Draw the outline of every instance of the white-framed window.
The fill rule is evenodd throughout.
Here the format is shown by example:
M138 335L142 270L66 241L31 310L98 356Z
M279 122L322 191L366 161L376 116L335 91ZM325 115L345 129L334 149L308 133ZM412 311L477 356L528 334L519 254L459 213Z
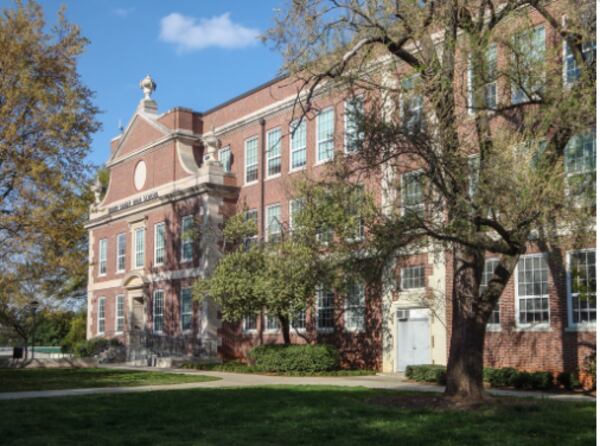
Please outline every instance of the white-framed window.
M244 221L252 221L255 226L255 231L254 235L246 239L244 242L248 248L252 244L257 243L258 239L258 213L257 209L250 209L244 212Z
M364 138L364 132L360 132L359 130L357 121L364 115L364 98L361 96L347 99L344 103L344 153L354 153L359 149Z
M267 177L272 177L277 175L281 173L281 129L273 129L267 133Z
M231 172L232 159L232 155L230 145L218 150L218 160L221 164L222 165L225 172Z
M265 223L265 235L267 241L274 241L278 239L281 235L281 208L280 204L274 204L266 207L265 212L266 216Z
M297 312L294 317L291 321L291 327L298 331L302 331L306 329L306 310L304 309Z
M133 244L134 242L134 269L144 268L145 244L145 228L136 228L134 231Z
M116 268L117 272L121 272L125 271L126 263L126 233L120 233L117 237L117 249Z
M124 303L125 299L124 295L116 295L115 312L115 330L117 333L121 333L124 331L125 317L125 312Z
M540 93L544 83L543 67L545 59L545 27L541 25L519 33L513 36L513 44L515 52L512 57L515 68L511 89L511 98L512 104L519 104L540 96L536 93Z
M570 327L595 327L596 323L596 275L595 248L568 252L567 255L567 289L569 316L568 321Z
M165 230L166 226L164 222L155 224L154 239L154 265L160 265L164 264L165 259L166 255L166 237Z
M279 321L277 317L277 316L266 314L264 316L264 322L265 330L273 332L279 330Z
M245 141L245 183L251 183L258 180L258 139L255 137Z
M105 334L106 307L105 309L106 299L107 298L101 297L98 300L98 307L97 326L97 330L99 335Z
M290 129L290 171L301 169L306 165L307 155L306 157L307 137L306 138L307 131L306 120L302 119L299 124L297 121L291 124Z
M153 331L160 334L163 330L164 314L164 290L160 289L153 292Z
M496 82L497 76L497 47L495 43L492 43L488 48L486 54L486 69L483 87L484 99L484 104L487 109L495 109L497 105L497 86ZM474 105L473 67L471 60L469 57L468 68L468 76L467 80L468 96L468 108L470 115L475 113Z
M484 292L487 287L489 282L493 275L493 273L499 262L499 259L495 258L491 258L485 260L484 268L480 285L480 295ZM497 302L489 318L487 323L489 328L500 327L500 311L499 302Z
M256 331L257 329L257 319L256 314L251 314L253 315L248 315L243 318L242 324L242 328L244 332L249 332Z
M571 85L581 77L581 67L577 65L576 59L569 45L564 40L563 45L563 77L566 85ZM596 56L596 42L594 39L593 41L587 42L583 44L583 55L586 63L591 65L594 61Z
M181 262L187 262L193 260L194 233L193 235L194 219L193 215L188 215L181 218L181 233L180 237L181 243Z
M524 326L539 324L547 325L549 321L548 269L546 254L521 255L517 267L516 283L517 305L517 325Z
M424 210L424 174L420 171L413 171L402 174L402 209L404 215L415 214L419 216L423 216Z
M180 323L181 331L187 331L192 329L193 312L192 293L192 288L182 288L180 292Z
M475 154L468 157L468 193L471 200L475 195L479 181L480 165L480 159L479 154Z
M412 133L415 133L421 130L423 125L423 97L415 92L416 87L420 77L416 74L405 79L401 83L403 94L401 100L401 108L404 124L407 130Z
M317 139L317 163L321 163L333 159L334 155L334 126L335 114L333 108L329 108L320 112L317 117L317 127L316 131Z
M425 267L422 265L418 265L414 266L410 266L401 268L401 290L421 289L425 287Z
M99 275L106 275L107 271L107 239L101 239L99 242Z
M576 135L571 138L565 149L564 157L565 161L565 170L567 186L567 193L573 197L578 197L584 201L595 203L596 179L596 147L595 132Z
M365 324L365 292L364 285L357 281L351 281L346 288L345 311L344 315L345 317L345 329L348 331L363 331Z
M294 227L294 220L302 208L302 204L303 204L301 199L293 199L289 201L289 227L290 231L293 231Z
M317 329L319 330L326 331L333 330L335 326L334 311L334 294L331 290L320 287L317 291Z

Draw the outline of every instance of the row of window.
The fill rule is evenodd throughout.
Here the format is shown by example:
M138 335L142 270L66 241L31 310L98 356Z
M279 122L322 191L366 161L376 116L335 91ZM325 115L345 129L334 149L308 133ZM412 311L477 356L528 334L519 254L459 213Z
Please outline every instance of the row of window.
M316 120L316 165L334 159L334 140L335 112L333 108L327 108L319 113ZM307 125L306 120L302 119L291 124L289 131L290 162L289 171L300 170L307 165ZM354 98L345 101L344 126L345 133L344 148L345 153L352 153L357 149L358 133L358 126L355 118L363 112L363 98ZM282 169L282 129L276 128L267 132L266 139L267 146L266 157L266 178L274 177L280 174ZM244 141L244 179L246 184L258 181L259 151L259 141L257 136ZM230 146L219 149L218 158L226 171L230 172L234 161Z
M125 326L125 310L124 295L119 295L115 297L114 316L115 320L114 329L115 334L119 334L123 333ZM97 327L97 331L99 335L103 335L106 330L106 298L101 296L98 300Z
M181 262L188 262L193 259L194 237L193 231L194 223L194 218L191 214L181 219L180 232L181 247L180 258ZM146 229L142 227L133 228L132 235L132 269L140 269L144 267L145 259L145 245ZM154 225L154 266L159 266L165 263L166 259L166 222L161 222ZM115 269L118 274L126 271L126 233L119 233L116 238L116 250ZM107 274L108 262L107 252L108 250L108 239L99 239L98 260L98 275L102 276Z
M364 331L365 327L365 290L363 285L357 282L350 282L346 289L344 309L344 326L346 331L359 332ZM334 293L328 289L322 288L317 290L316 297L316 326L317 330L326 332L335 330L335 304ZM291 322L291 327L296 330L306 330L306 310L302 310L295 315ZM251 332L257 329L257 315L247 315L242 322L242 327L245 332ZM276 317L266 314L264 320L264 326L267 331L275 331L279 329L279 322Z
M550 317L548 279L549 272L546 254L523 255L519 260L515 274L516 314L518 325L525 326L535 324L549 325ZM567 258L567 292L568 320L569 326L577 326L594 325L596 321L596 280L595 249L569 252ZM420 290L426 286L425 266L412 266L401 269L400 280L400 290ZM498 259L487 259L482 277L480 292L484 291L498 263ZM500 308L497 304L488 322L493 327L500 327Z

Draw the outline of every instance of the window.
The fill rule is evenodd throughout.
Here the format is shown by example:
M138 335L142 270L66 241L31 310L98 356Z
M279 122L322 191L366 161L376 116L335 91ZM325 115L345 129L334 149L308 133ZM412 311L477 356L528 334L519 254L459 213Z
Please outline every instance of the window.
M245 144L245 182L250 183L258 179L258 138L252 138L254 139L247 140Z
M257 242L258 238L257 232L258 226L258 213L256 209L250 209L245 212L244 217L245 221L253 221L255 226L255 232L253 236L245 240L244 244L245 243L247 247L251 244L253 244Z
M269 205L266 209L265 232L267 242L268 241L275 241L280 238L281 234L281 208L279 204Z
M401 269L401 289L403 290L416 289L425 288L425 269L423 265L419 265L415 266L406 267Z
M496 84L497 72L497 49L496 44L491 44L488 48L486 56L486 71L484 74L485 78L482 79L483 85L484 104L486 109L495 109L497 104L497 88ZM469 113L472 114L476 111L474 101L475 88L473 80L473 68L471 60L469 60L468 69L468 77L467 81L468 89L468 101Z
M319 113L317 117L317 163L324 162L333 159L334 153L334 116L335 118L333 107Z
M290 128L291 142L290 170L300 169L306 165L306 121L302 120L300 123L296 122L292 124Z
M231 172L232 156L231 150L229 146L228 146L224 148L223 148L218 151L218 160L221 164L222 165L225 172Z
M107 272L107 239L103 239L99 241L99 275L105 275Z
M244 332L253 331L257 329L257 320L256 315L248 315L243 318L243 320L242 327Z
M267 314L265 314L265 329L269 331L277 331L279 328L279 322L277 317Z
M424 177L422 172L409 172L402 175L402 190L403 188L402 198L403 210L405 215L411 213L419 216L423 215L424 208L423 181Z
M485 290L489 282L493 275L493 273L499 262L499 259L486 259L480 285L480 296ZM496 326L500 326L500 315L499 302L497 302L492 312L488 321L488 325Z
M583 250L569 253L568 258L568 271L567 290L569 302L569 325L583 325L596 323L596 279L595 250Z
M154 250L154 261L155 265L162 265L165 260L166 243L165 236L165 223L163 222L155 225Z
M423 124L423 97L414 91L417 85L418 79L418 75L414 75L402 81L401 85L404 92L404 95L402 99L402 112L404 120L404 124L408 132L413 133L420 131Z
M317 330L333 330L335 325L334 316L334 293L330 290L321 288L317 290Z
M193 260L193 248L194 240L193 228L194 218L191 214L183 217L181 221L181 260L184 262Z
M121 295L116 296L116 300L115 319L116 317L115 325L117 333L122 333L124 329L124 321L125 323L124 317L125 313L124 306L124 297L125 296Z
M134 250L135 254L134 259L134 268L138 269L144 267L144 261L145 239L145 228L137 228L134 232Z
M479 180L480 163L480 159L479 154L475 154L468 157L468 193L470 198L472 199L474 198Z
M180 314L181 318L180 322L181 330L184 331L191 330L192 328L193 307L192 300L192 288L182 288L180 294Z
M364 138L364 133L359 131L359 127L358 123L364 113L364 101L362 97L357 97L355 98L347 99L344 104L345 115L344 113L345 138L344 147L345 153L354 153L359 149Z
M98 299L98 334L102 335L103 334L105 333L105 304L106 298L102 297Z
M278 128L267 133L267 177L271 177L276 175L281 172L281 132Z
M305 330L306 328L306 310L300 310L300 311L296 313L295 317L292 319L291 324L292 328L296 329L297 330Z
M125 270L126 252L126 233L122 233L117 235L117 272L122 272Z
M566 84L572 84L581 77L581 69L578 65L570 46L564 41L564 78ZM594 41L583 43L583 53L586 64L592 65L595 59L596 47L596 42Z
M565 170L566 174L567 188L569 195L576 197L580 197L585 201L595 203L596 175L596 151L595 132L573 136L565 149Z
M365 313L365 297L364 286L360 283L356 281L352 281L347 286L347 291L345 305L345 329L348 331L364 331Z
M294 220L302 208L302 200L300 199L293 199L295 200L290 200L289 205L289 228L291 232L294 228Z
M543 87L543 66L545 59L545 30L543 26L539 26L518 34L514 36L513 41L514 48L513 59L514 71L511 92L512 104L519 104L538 97L536 93L540 92Z
M548 276L548 268L546 259L544 254L524 255L518 261L517 288L518 324L522 325L531 324L548 323L549 319Z
M153 331L158 333L162 332L163 328L164 302L164 290L155 290L153 294Z

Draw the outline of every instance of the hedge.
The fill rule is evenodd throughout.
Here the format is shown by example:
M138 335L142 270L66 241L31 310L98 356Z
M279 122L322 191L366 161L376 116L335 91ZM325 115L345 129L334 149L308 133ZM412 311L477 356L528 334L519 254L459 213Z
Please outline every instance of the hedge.
M258 371L283 373L288 372L313 372L328 371L337 369L339 365L339 354L336 348L332 346L323 344L315 345L266 345L258 346L252 349L249 354L249 358L252 364Z
M98 337L76 343L73 347L73 351L76 356L83 357L92 357L97 355L106 350L110 347L116 347L123 344L116 338L109 339Z
M436 383L442 385L446 384L446 366L440 365L412 365L406 367L405 373L406 377L415 381Z

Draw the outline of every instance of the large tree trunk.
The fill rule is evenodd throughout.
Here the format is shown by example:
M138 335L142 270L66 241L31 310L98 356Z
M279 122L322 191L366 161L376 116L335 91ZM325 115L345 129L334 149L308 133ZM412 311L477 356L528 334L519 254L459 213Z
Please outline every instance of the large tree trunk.
M290 323L288 318L284 316L279 315L279 319L284 342L284 344L288 345L291 344L290 331Z

